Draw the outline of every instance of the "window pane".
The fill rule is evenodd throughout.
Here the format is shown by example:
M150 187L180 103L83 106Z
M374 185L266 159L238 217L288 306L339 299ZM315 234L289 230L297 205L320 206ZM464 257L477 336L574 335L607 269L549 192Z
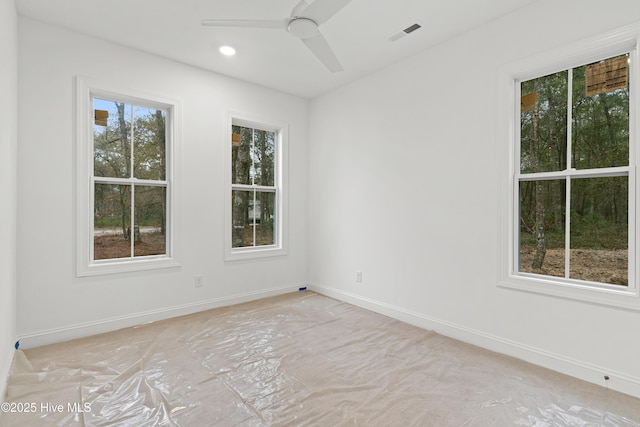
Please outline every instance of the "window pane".
M131 247L129 238L130 228L131 197L130 186L126 185L95 184L94 221L94 260L131 257Z
M128 178L130 174L131 153L130 146L131 114L131 106L121 103L94 98L94 176Z
M520 130L521 160L520 171L526 173L556 171L566 169L567 133L567 113L568 73L565 71L527 81L521 83L521 126Z
M544 181L526 181L520 183L520 228L519 251L519 271L559 277L565 277L565 200L566 188L564 180L546 180Z
M134 212L136 221L133 230L135 256L158 255L166 254L166 188L157 186L135 186L135 207Z
M165 148L165 121L166 115L164 111L140 107L134 107L134 176L139 179L158 180L165 180L166 175Z
M255 219L256 237L256 246L275 245L274 237L275 217L275 192L256 192L256 198L255 205L249 210L251 219Z
M620 285L628 285L628 177L606 177L608 178L572 179L571 210L571 267L570 278Z
M624 166L629 165L629 111L628 58L627 54L573 69L573 84L572 165L577 169L582 169Z
M275 192L261 192L234 190L232 192L233 204L233 248L242 247L265 246L275 244Z
M254 191L242 191L234 190L232 193L232 200L233 204L232 209L232 219L233 229L232 244L234 248L239 247L254 246L253 231L253 219L249 214L251 205L251 211L253 208Z
M240 184L251 185L253 184L251 176L252 164L251 155L252 129L238 126L232 126L233 135L238 135L237 139L232 138L232 184Z
M275 132L260 130L254 130L254 143L252 151L253 169L254 182L256 185L269 186L274 186L274 169L275 139Z

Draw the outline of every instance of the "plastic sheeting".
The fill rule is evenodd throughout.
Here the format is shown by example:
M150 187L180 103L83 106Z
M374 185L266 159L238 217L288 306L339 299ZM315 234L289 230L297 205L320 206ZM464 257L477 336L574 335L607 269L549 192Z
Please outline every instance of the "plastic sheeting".
M640 426L640 400L485 350L307 291L300 292L200 313L59 344L17 352L0 421L1 426L283 426L292 425L335 426L489 426L493 425L552 426Z

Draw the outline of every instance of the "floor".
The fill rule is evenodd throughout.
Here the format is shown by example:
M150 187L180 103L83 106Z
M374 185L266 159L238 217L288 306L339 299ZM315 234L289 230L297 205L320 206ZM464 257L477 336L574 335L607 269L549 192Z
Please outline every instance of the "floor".
M0 414L0 426L413 426L640 426L640 400L470 345L308 291L304 291L149 324L73 341L17 352L5 397L11 411Z

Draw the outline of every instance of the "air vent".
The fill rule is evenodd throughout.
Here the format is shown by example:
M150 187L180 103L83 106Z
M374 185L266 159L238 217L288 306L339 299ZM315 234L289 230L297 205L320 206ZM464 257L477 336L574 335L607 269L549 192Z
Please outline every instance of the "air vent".
M388 39L391 41L395 41L417 30L422 27L418 23L414 23L403 30L395 34Z
M422 27L419 24L415 23L414 24L404 29L403 31L407 34L411 33L416 30Z

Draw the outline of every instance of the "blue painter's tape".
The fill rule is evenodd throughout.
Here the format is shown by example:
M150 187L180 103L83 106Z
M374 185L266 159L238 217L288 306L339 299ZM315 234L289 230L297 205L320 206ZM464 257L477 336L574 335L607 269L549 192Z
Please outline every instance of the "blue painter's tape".
M307 287L301 287L300 286L299 291L306 291L307 289Z
M20 345L20 342L18 341L16 341L15 345L14 345L16 350L18 350Z

